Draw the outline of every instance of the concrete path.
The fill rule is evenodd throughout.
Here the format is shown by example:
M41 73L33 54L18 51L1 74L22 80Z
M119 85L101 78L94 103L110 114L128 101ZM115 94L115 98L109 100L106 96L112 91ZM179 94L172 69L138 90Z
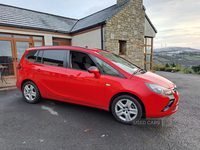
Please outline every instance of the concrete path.
M7 83L7 85L4 80L3 83L0 79L0 91L7 90L16 89L16 78L8 78L10 79L5 79Z

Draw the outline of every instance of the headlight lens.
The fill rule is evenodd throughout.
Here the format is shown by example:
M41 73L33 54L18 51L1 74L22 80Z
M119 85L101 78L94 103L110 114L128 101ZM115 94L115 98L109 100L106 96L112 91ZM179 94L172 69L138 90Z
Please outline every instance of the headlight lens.
M174 94L171 92L172 91L164 87L158 85L147 83L145 83L149 89L150 89L154 92L167 96L171 96Z

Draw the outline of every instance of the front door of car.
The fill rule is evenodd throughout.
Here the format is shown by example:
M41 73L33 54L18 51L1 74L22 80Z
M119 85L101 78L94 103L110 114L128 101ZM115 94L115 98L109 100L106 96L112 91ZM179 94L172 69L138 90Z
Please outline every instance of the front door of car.
M103 75L98 76L100 77L96 77L94 73L90 73L88 72L88 68L95 65L91 58L85 53L75 51L71 51L70 54L69 65L69 69L67 69L66 74L67 78L66 82L66 86L67 100L71 101L75 103L82 104L95 107L101 107L103 103L105 90L105 76Z

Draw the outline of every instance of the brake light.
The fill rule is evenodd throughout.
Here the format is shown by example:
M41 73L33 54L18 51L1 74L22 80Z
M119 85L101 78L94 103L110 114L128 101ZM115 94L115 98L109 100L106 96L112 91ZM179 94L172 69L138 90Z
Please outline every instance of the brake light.
M17 67L17 69L21 69L22 65L20 64L18 64Z

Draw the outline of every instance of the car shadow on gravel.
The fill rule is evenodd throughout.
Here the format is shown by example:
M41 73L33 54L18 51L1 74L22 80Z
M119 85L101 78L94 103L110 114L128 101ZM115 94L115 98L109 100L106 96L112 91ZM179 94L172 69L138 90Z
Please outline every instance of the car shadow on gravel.
M153 119L149 118L143 118L139 121L135 122L134 121L132 125L128 125L117 122L114 118L111 112L110 112L103 110L85 106L79 105L74 104L65 102L51 100L49 99L44 99L39 103L37 104L43 105L56 109L57 112L59 112L59 114L65 116L66 114L70 115L70 114L77 118L81 120L87 120L88 118L92 118L92 120L98 122L102 122L102 121L108 124L114 125L122 125L142 128L145 127L152 128L156 129L157 127L159 129L165 127L170 127L172 124L172 118L171 116L164 118L157 118Z
M146 118L148 119L143 118L139 121L135 122L134 121L132 125L128 125L117 122L114 118L111 112L110 112L103 110L85 106L70 103L58 101L47 99L42 99L39 103L33 104L29 104L24 101L21 92L17 91L13 93L15 97L15 103L19 103L28 109L33 109L40 108L44 106L51 108L57 112L59 113L57 114L61 116L65 119L66 115L68 117L67 118L71 120L71 119L75 120L80 123L91 122L89 123L96 124L102 124L103 121L108 126L113 126L113 125L117 126L134 127L139 129L146 128L150 128L157 129L164 128L172 126L173 119L174 118L170 116L168 117L159 119L159 118L152 119ZM13 106L16 104L12 104Z

